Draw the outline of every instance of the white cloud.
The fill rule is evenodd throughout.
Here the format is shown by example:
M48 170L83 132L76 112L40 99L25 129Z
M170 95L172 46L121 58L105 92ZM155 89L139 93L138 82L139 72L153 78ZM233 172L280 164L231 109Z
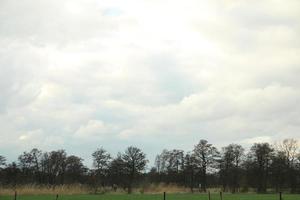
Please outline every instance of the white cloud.
M20 143L26 143L26 145L31 144L38 145L36 144L37 140L40 140L44 135L43 131L41 130L31 130L33 131L24 132L26 133L21 133L21 136L20 134L19 139ZM31 146L33 145L29 145Z
M0 51L0 145L0 149L11 156L23 151L26 145L49 148L64 148L72 152L88 144L89 148L97 148L100 143L111 144L119 151L129 144L141 145L152 157L155 152L150 148L161 149L166 147L191 148L201 138L207 139L219 146L234 142L272 141L289 137L299 138L300 124L300 112L298 104L300 99L299 62L300 44L298 38L300 33L299 18L299 0L270 2L266 1L209 1L189 0L185 2L179 1L122 0L104 1L89 0L37 1L28 0L21 2L14 0L2 0L0 8L0 44L4 47Z
M250 138L242 140L241 143L242 144L251 145L255 143L271 143L272 141L271 137L269 136L260 136L258 137Z
M95 138L108 137L111 132L112 127L103 123L102 121L96 120L89 120L86 125L80 126L80 127L75 133L75 137L81 138L84 139L94 140Z

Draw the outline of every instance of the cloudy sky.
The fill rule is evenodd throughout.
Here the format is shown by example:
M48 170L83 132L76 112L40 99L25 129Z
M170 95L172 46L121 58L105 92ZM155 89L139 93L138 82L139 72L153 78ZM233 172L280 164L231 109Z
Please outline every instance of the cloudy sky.
M46 150L66 149L68 153L82 156L89 164L92 151L101 146L114 154L125 149L129 145L134 145L143 149L151 159L164 148L178 148L190 151L200 139L205 139L219 147L234 142L247 146L255 142L272 142L286 138L300 138L300 22L300 0L254 0L248 1L222 0L70 0L0 0L0 153L12 161L23 151L36 147Z

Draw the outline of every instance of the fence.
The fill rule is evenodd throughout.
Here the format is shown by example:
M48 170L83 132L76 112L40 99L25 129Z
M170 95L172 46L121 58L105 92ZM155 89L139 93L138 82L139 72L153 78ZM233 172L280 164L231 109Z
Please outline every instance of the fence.
M208 193L194 194L185 194L188 195L193 195L193 198L187 198L186 196L182 196L182 198L178 197L175 198L178 200L178 199L187 200L191 199L208 200L231 200L240 199L240 197L241 196L252 195L254 196L250 198L256 200L264 200L263 195L259 196L258 195L254 194L238 194L239 196L235 196L233 195L231 196L225 193L225 194L222 192L218 193L220 194L207 192ZM155 200L172 200L174 197L174 195L185 195L183 194L168 194L168 196L166 192L163 192L159 199L159 195L152 199ZM268 197L267 199L274 200L284 200L283 198L283 194L284 193L280 192L277 194L272 194L273 196L272 197ZM17 191L15 191L12 200L22 200L22 195L18 195ZM64 200L64 195L63 195L55 194L57 195L53 195L53 200ZM132 198L137 200L139 200L137 199L144 200L143 196L148 196L146 195L140 194L142 195L135 195L141 197L139 198ZM291 199L300 200L300 195L293 198L288 198ZM102 195L101 199L105 200L105 195ZM82 199L84 200L88 200L90 198L86 197ZM126 199L131 199L129 194ZM117 196L119 195L114 195Z

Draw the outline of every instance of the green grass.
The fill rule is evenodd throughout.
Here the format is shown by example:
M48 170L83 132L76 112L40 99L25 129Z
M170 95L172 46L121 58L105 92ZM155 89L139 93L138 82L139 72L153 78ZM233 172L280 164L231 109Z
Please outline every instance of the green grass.
M163 195L153 194L135 194L131 195L121 194L107 194L103 195L63 195L59 196L58 200L163 200ZM279 200L279 195L275 194L223 194L223 200ZM208 194L167 194L167 200L208 200ZM55 200L55 195L24 195L17 198L19 200ZM300 195L283 194L283 200L300 200ZM0 196L0 200L13 200L13 196ZM211 194L211 200L220 200L219 194Z

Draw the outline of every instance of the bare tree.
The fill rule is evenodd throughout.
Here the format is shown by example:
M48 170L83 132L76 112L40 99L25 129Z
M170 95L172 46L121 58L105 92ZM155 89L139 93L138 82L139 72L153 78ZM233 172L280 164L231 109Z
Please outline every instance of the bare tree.
M201 189L204 191L206 191L207 185L207 173L209 169L213 169L217 167L216 164L219 157L219 153L216 147L215 147L211 144L209 144L207 140L200 140L200 142L196 145L195 146L193 151L194 153L194 155L197 160L198 166L200 170L201 174L202 183L201 185Z
M12 164L8 164L5 170L6 171L7 181L6 179L7 184L13 187L13 189L15 189L18 183L20 172L20 170L18 168L16 163L14 162L10 163Z
M5 157L0 155L0 170L1 168L2 167L6 165L6 158Z
M44 153L41 161L43 169L48 176L48 181L46 181L54 187L59 183L60 184L64 184L64 179L66 167L66 163L67 155L65 151L66 150L59 150L55 151L51 151L50 153Z
M287 180L287 174L288 170L285 153L279 150L277 150L274 155L272 159L272 162L270 167L271 173L272 175L270 180L272 184L275 188L276 192L280 192L284 187Z
M282 141L282 142L279 146L279 151L282 152L286 161L287 169L287 175L290 188L292 193L295 193L297 189L297 176L295 175L296 173L296 163L298 154L299 146L299 142L295 139L286 139Z
M231 144L227 146L222 148L222 151L220 163L220 169L219 173L223 186L224 191L228 187L230 188L232 192L236 192L240 185L239 183L240 179L240 173L241 169L240 166L243 158L244 152L244 148L240 145L235 144Z
M168 170L174 172L179 173L180 170L183 170L184 166L184 151L182 150L174 149L170 151L169 152L169 163Z
M92 155L93 159L93 165L98 171L103 171L101 170L107 169L107 168L109 165L109 161L111 160L111 156L110 155L106 150L101 147L102 148L98 148ZM101 173L103 172L99 172Z
M184 171L187 182L187 184L192 192L195 185L195 177L197 169L197 158L196 160L195 155L189 152L185 155L185 162Z
M86 173L87 169L84 165L83 163L83 159L79 157L72 155L70 156L68 156L66 160L66 173L69 183L80 183L81 180L85 173Z
M101 147L102 148L98 148L92 155L93 159L93 166L96 168L95 173L94 182L95 192L96 194L99 185L100 183L103 187L104 185L104 179L108 170L109 165L111 158L110 154L104 149Z
M169 162L169 151L166 149L165 149L160 153L162 154L157 155L155 161L155 163L157 170L158 173L166 173L168 170L168 166L170 165Z
M21 169L23 172L27 181L34 182L40 182L40 164L42 155L42 151L39 150L35 148L28 152L23 152L18 158L18 164Z
M279 146L279 150L283 152L284 152L288 166L291 167L293 167L295 162L296 161L299 147L299 142L295 139L284 139L282 143Z
M162 173L161 172L161 168L162 162L160 154L159 156L158 154L155 158L155 169L158 174Z
M127 148L125 152L122 156L123 161L124 159L125 167L126 171L129 177L128 189L128 193L131 193L132 191L132 186L135 179L138 174L142 172L145 168L148 161L146 158L146 156L140 149L136 147L131 146Z
M110 163L109 167L109 171L108 175L109 177L110 183L114 190L116 191L118 186L122 186L125 190L127 184L125 183L129 180L128 179L126 172L126 164L123 159L121 153L118 153L116 157Z
M253 177L250 177L254 180L255 184L256 182L257 192L262 193L266 192L271 163L272 163L272 159L274 155L274 150L272 146L268 143L255 143L251 148L249 153L248 156L248 164L253 173L252 172Z

